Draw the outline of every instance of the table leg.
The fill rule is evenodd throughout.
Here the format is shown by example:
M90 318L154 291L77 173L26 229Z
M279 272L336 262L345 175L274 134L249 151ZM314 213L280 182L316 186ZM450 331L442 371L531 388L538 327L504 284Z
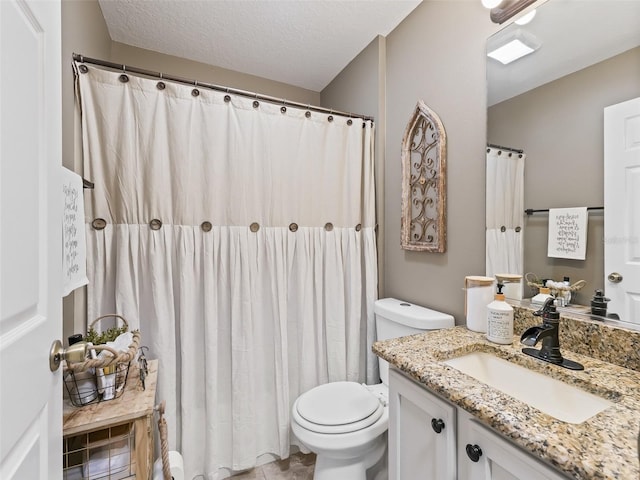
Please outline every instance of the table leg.
M152 414L135 420L134 424L135 432L135 450L137 478L141 480L152 480L153 453L154 447L152 421Z

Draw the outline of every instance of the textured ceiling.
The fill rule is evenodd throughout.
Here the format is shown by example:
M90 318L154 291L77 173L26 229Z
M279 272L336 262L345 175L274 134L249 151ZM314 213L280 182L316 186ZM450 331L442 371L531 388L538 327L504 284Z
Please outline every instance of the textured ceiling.
M379 34L386 37L422 0L331 0L199 0L99 0L100 5L112 40L142 48L180 57L274 80L319 92L365 47Z

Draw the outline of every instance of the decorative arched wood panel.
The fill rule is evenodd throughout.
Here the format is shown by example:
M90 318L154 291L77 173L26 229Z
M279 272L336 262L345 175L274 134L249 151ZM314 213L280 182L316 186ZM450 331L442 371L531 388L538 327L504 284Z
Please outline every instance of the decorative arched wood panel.
M420 99L405 131L402 142L402 208L401 245L403 249L417 251L446 252L446 135L441 119Z

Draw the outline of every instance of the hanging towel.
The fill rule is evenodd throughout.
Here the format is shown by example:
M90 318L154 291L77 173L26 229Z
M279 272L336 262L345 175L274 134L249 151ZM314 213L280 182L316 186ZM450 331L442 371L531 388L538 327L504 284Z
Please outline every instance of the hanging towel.
M62 183L63 195L63 256L62 260L63 268L63 276L62 280L63 288L62 295L67 296L71 291L88 283L86 272L86 245L84 225L84 209L83 186L82 178L75 173L63 167Z
M586 207L571 208L549 209L548 257L585 260L586 256L587 230L587 224L588 216Z

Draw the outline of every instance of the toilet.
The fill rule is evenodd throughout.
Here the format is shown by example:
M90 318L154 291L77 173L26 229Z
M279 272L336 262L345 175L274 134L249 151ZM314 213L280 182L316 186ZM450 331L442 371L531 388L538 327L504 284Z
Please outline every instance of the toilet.
M316 455L314 480L367 480L367 470L379 463L386 451L386 434L388 426L388 362L378 358L382 383L374 385L364 385L354 382L333 382L318 386L300 395L292 407L291 428L297 439ZM430 330L454 327L454 318L450 315L392 298L377 300L374 305L377 339L382 340L410 335ZM378 471L376 479L387 478ZM370 471L370 479L375 476Z

